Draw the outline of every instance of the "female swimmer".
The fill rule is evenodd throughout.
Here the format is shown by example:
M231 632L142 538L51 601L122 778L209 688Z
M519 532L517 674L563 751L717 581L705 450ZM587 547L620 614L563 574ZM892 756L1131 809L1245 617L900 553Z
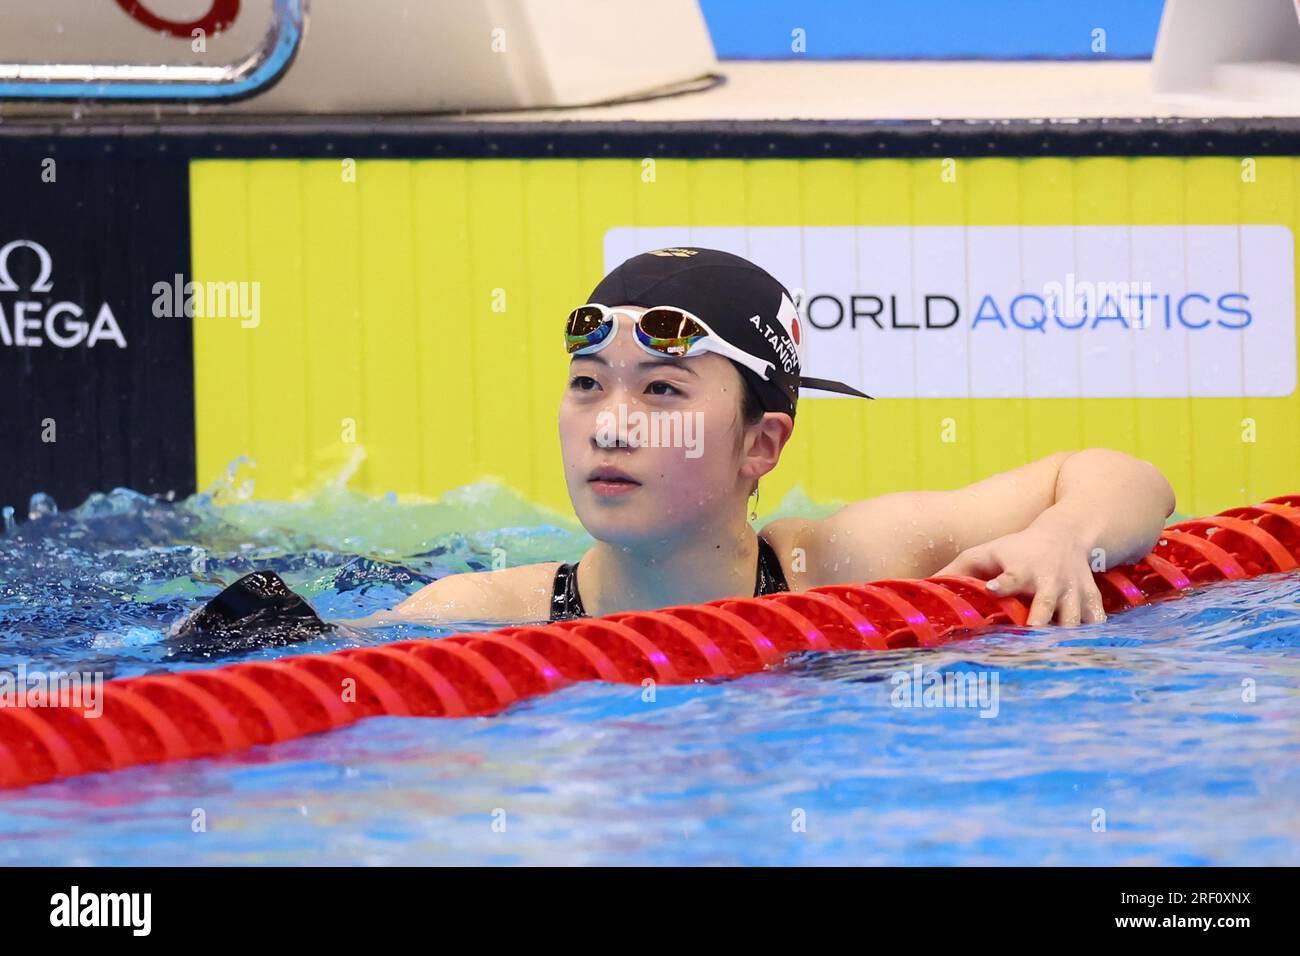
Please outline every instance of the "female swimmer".
M800 376L804 342L795 308L785 287L757 265L725 252L695 247L654 250L631 258L612 271L567 319L568 382L559 407L559 433L567 486L577 517L597 542L574 565L547 562L494 571L450 575L427 585L391 610L353 623L557 620L843 583L952 574L980 577L998 594L1032 597L1029 625L1094 623L1105 619L1092 571L1137 560L1151 551L1176 503L1171 485L1151 463L1102 447L1055 454L955 490L897 492L854 502L823 519L782 518L755 532L747 519L747 500L778 461L793 431L800 386L870 397L840 383Z

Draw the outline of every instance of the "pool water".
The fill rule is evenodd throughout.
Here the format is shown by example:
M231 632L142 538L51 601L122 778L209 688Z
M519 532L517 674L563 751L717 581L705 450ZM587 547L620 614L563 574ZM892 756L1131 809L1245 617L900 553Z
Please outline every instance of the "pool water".
M43 864L1192 864L1297 865L1300 851L1300 573L1210 587L1112 617L1107 623L1066 629L1007 628L936 651L805 653L770 671L732 681L656 689L587 682L517 705L497 717L456 720L379 717L342 730L225 757L96 775L0 794L0 862ZM472 485L433 504L367 497L334 485L295 503L257 503L234 482L174 503L119 490L0 533L0 669L96 669L114 677L196 665L170 660L163 639L168 627L237 576L260 567L277 571L327 618L357 617L383 608L445 573L579 556L591 542L579 528L491 484ZM985 697L943 706L922 689L961 675ZM366 632L372 643L448 633L445 629L404 626ZM248 656L272 657L344 646L334 637ZM784 513L824 513L796 498Z

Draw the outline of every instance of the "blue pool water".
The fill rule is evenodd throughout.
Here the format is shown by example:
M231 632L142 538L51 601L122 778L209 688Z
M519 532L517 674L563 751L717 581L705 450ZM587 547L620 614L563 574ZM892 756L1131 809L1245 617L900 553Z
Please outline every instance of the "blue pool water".
M806 654L775 670L729 682L660 688L652 701L637 687L584 683L481 720L373 719L347 729L224 758L134 769L0 793L0 862L47 864L1190 864L1297 865L1300 857L1300 574L1212 587L1074 629L1006 629L935 652ZM326 489L304 503L258 504L227 488L174 504L120 491L0 534L0 668L101 669L119 676L184 665L168 661L161 639L168 626L238 575L258 567L277 570L327 617L355 617L391 604L430 576L507 563L577 558L589 541L580 531L491 485L480 485L428 505ZM901 675L917 675L969 673L996 687L995 708L895 707ZM366 634L374 643L446 632L396 627ZM328 649L338 641L324 641L256 656ZM200 809L207 830L193 832Z

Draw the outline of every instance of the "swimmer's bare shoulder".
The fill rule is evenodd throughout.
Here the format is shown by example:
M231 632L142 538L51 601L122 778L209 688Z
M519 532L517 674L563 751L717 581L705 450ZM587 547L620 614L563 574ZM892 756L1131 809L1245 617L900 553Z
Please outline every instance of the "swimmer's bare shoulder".
M801 591L813 586L807 579L806 562L804 558L806 551L801 550L809 532L810 519L791 517L771 521L760 530L759 536L767 541L777 555L791 591Z
M925 492L901 492L882 495L851 503L823 519L790 517L773 520L760 531L780 559L791 592L830 584L859 583L890 578L919 578L945 563L932 541L919 554L913 537L921 517L930 503Z
M418 623L439 624L467 621L502 622L544 621L549 617L552 584L560 562L546 562L498 570L451 574L430 583L389 610L364 618L345 622L360 627L400 623Z

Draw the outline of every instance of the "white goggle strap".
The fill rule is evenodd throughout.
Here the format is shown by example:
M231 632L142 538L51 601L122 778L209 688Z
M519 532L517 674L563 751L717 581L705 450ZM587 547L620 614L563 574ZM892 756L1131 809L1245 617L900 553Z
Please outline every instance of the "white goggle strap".
M692 348L696 351L709 351L735 361L748 368L764 380L769 380L769 370L774 368L774 363L760 359L742 350L723 339L705 322L697 316L682 309L678 309L702 327L708 334L696 342Z
M738 348L720 337L705 322L686 310L676 309L699 324L708 334L697 341L683 357L708 351L732 360L748 368L765 381L769 379L769 373L775 363L760 359ZM601 341L571 354L577 355L592 354L601 350L612 342L617 333L616 315L625 314L635 327L639 314L611 308L598 303L587 303L600 309L605 320L615 321L615 328ZM641 341L632 328L633 338L644 351L657 357L663 357L665 353L652 348Z

